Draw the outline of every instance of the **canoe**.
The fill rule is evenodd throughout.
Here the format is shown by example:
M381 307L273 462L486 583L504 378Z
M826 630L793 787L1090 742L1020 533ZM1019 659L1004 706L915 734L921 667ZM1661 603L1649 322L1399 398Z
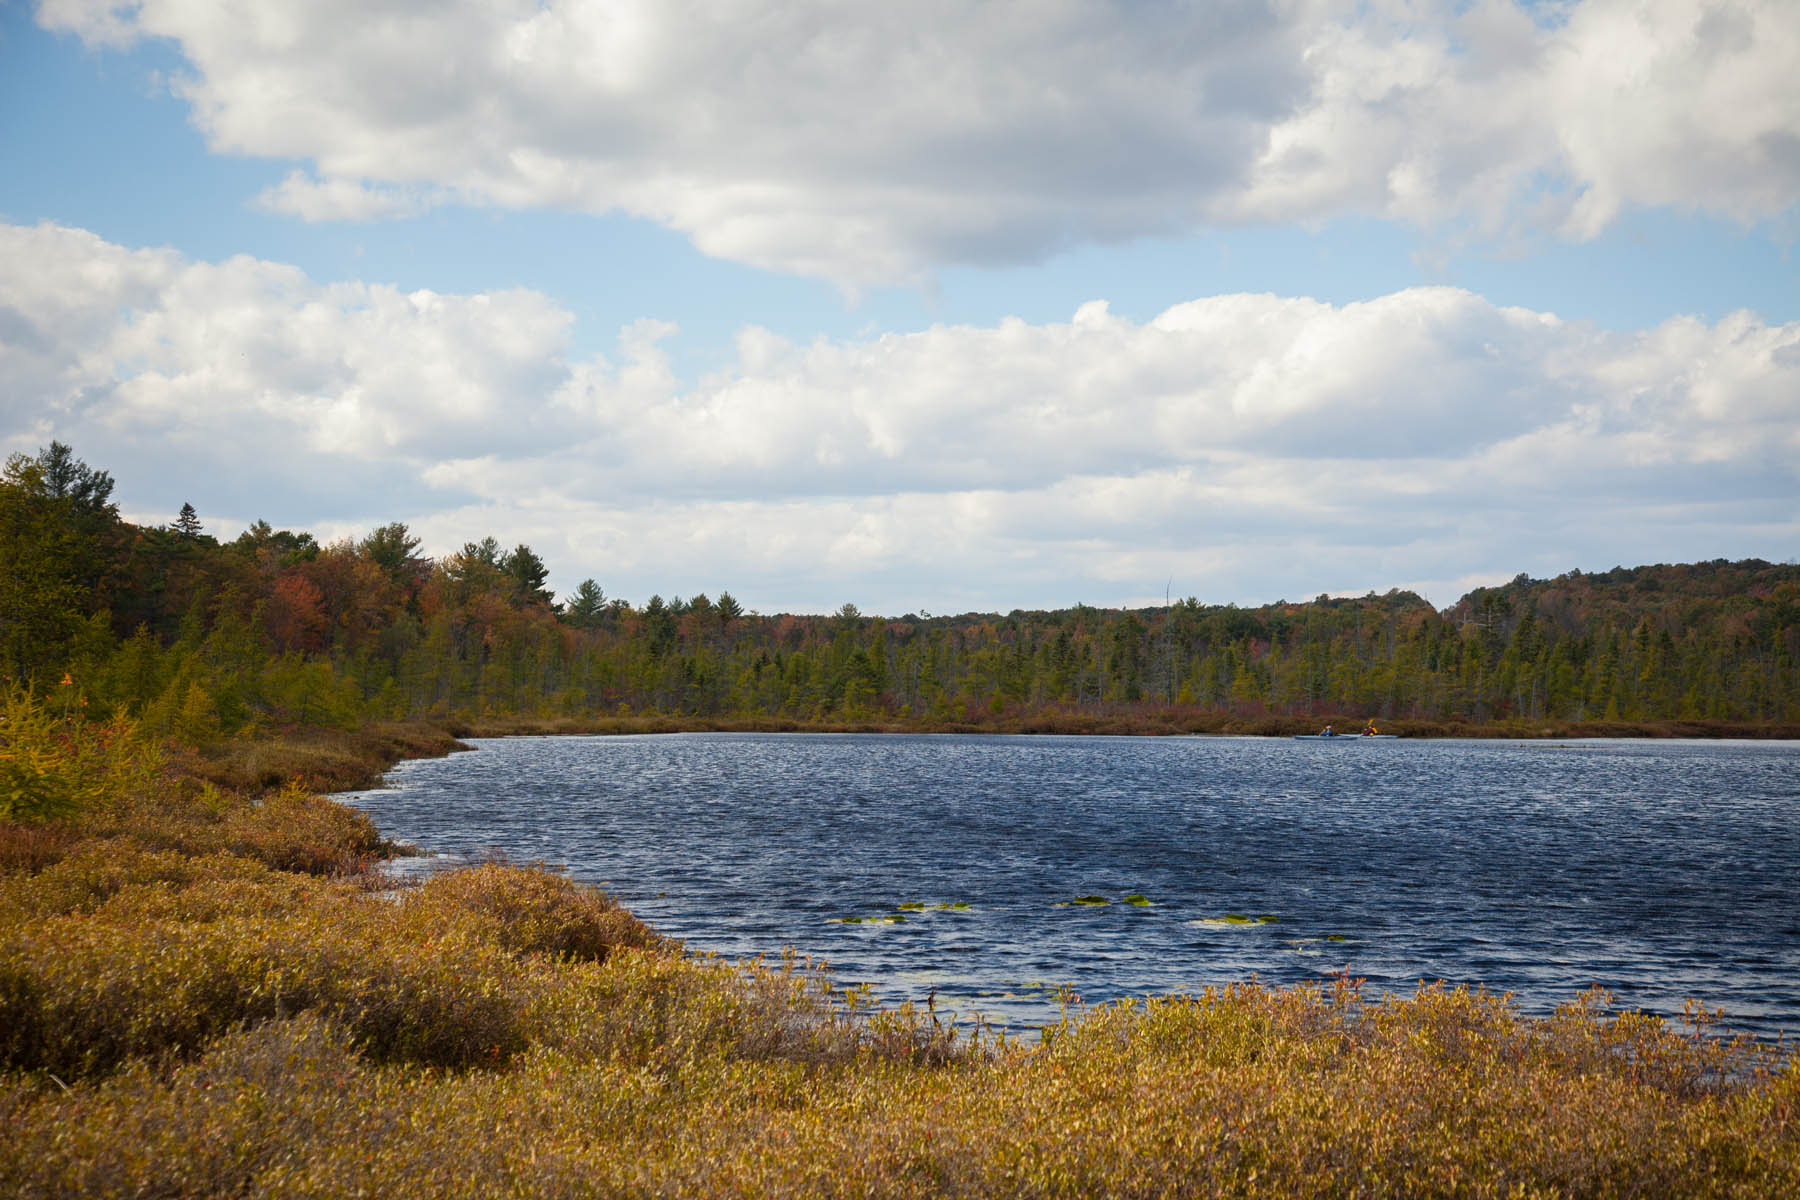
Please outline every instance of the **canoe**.
M1292 735L1294 740L1315 740L1332 742L1353 741L1395 740L1398 735L1384 734L1377 734L1369 735L1345 733L1328 735L1321 734L1305 735Z

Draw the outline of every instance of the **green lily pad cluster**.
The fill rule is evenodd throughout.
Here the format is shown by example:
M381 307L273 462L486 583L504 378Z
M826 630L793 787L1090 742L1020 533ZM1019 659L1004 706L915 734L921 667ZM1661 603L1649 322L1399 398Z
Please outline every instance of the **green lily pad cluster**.
M936 911L959 912L972 911L972 905L966 901L959 901L930 904L923 901L911 901L898 904L895 912L866 916L851 916L827 918L828 922L851 925L877 925L906 923L906 913L919 913Z
M1083 895L1067 901L1054 902L1053 907L1069 907L1073 906L1090 907L1109 906L1114 902L1104 895ZM1152 907L1154 903L1141 893L1133 893L1122 898L1119 903L1135 907Z
M1271 914L1253 915L1235 912L1229 912L1220 917L1201 919L1192 923L1209 926L1232 926L1237 927L1262 925L1278 923L1279 918Z

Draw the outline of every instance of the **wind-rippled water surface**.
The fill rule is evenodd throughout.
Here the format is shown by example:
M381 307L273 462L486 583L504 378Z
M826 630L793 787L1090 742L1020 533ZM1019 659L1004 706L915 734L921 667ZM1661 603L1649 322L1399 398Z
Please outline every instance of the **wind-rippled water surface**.
M488 852L549 861L607 889L656 928L697 948L734 956L795 950L830 962L841 983L869 982L887 1002L937 993L938 1004L1022 1029L1055 1018L1054 987L1069 985L1087 1001L1189 990L1251 977L1278 984L1351 972L1377 994L1440 979L1514 992L1528 1011L1542 1012L1599 983L1626 1005L1679 1016L1690 996L1727 1012L1727 1025L1764 1035L1800 1031L1800 743L1640 742L1523 743L1416 741L1342 744L1263 739L701 734L476 741L476 752L400 764L386 788L348 796L389 834L458 860ZM1110 898L1106 907L1066 903L1084 895Z

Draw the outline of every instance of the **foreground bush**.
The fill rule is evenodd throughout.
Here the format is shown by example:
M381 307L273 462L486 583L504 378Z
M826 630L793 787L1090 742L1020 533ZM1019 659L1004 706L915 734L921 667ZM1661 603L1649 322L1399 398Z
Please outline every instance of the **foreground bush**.
M183 892L155 885L127 888L93 911L20 924L0 936L0 1064L73 1078L104 1071L131 1057L192 1050L235 1028L301 1012L319 1012L341 1022L372 1057L457 1067L504 1058L523 1047L512 971L505 951L463 930L451 929L427 942L391 937L392 917L353 898L308 897L305 906L289 906L254 885L209 882Z
M41 700L19 684L9 682L0 692L0 818L16 824L68 817L153 780L161 767L161 748L143 735L134 721L122 716L104 723L85 721L81 711L86 702L75 695L66 677L60 700Z
M195 858L115 839L81 846L38 874L0 879L0 1067L47 1073L65 1082L104 1074L133 1059L190 1055L231 1031L308 1012L329 1019L370 1059L460 1069L501 1064L533 1043L643 1061L669 1051L733 1056L847 1058L872 1045L908 1057L939 1040L920 1020L870 1027L834 1001L828 984L791 964L779 969L728 969L686 956L601 893L542 871L492 864L447 874L388 899L370 879L333 880L276 870L253 858L221 853Z
M0 1086L0 1120L18 1154L0 1167L0 1191L15 1195L816 1196L1240 1196L1349 1195L1788 1196L1800 1185L1800 1068L1743 1050L1679 1037L1652 1021L1577 1006L1549 1021L1529 1021L1495 998L1435 990L1380 1006L1312 989L1243 988L1102 1009L1062 1028L1041 1046L1010 1046L929 1066L868 1051L837 1058L748 1057L699 1033L695 1007L637 1043L537 1044L502 1069L448 1075L370 1061L352 1030L314 1015L283 1019L213 1039L195 1060L162 1067L144 1060L69 1092L19 1076ZM654 996L707 987L702 963L634 954L602 1006L651 1011ZM565 963L592 984L603 964Z
M589 961L602 961L615 947L646 948L664 945L664 940L601 891L543 871L515 869L495 863L437 875L404 900L410 915L428 924L450 924L460 920L485 921L493 941L511 951L540 953Z

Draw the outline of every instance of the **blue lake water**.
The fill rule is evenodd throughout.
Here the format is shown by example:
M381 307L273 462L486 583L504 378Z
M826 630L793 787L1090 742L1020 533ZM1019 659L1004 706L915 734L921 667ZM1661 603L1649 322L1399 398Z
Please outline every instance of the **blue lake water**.
M1544 1012L1598 983L1625 1005L1679 1017L1690 996L1727 1013L1726 1024L1764 1036L1800 1032L1800 743L1644 741L1308 743L1282 739L699 734L666 736L481 740L475 752L400 764L384 789L347 796L387 832L458 861L492 851L564 865L573 877L601 884L655 927L697 949L735 956L795 950L830 963L841 983L869 982L886 1002L936 993L940 1009L978 1010L1018 1031L1055 1019L1054 988L1067 984L1087 1002L1182 991L1253 977L1280 984L1350 972L1374 995L1440 979L1513 992L1527 1011ZM1065 904L1085 894L1111 898L1107 907ZM905 902L970 907L898 912ZM840 923L891 914L903 923Z

